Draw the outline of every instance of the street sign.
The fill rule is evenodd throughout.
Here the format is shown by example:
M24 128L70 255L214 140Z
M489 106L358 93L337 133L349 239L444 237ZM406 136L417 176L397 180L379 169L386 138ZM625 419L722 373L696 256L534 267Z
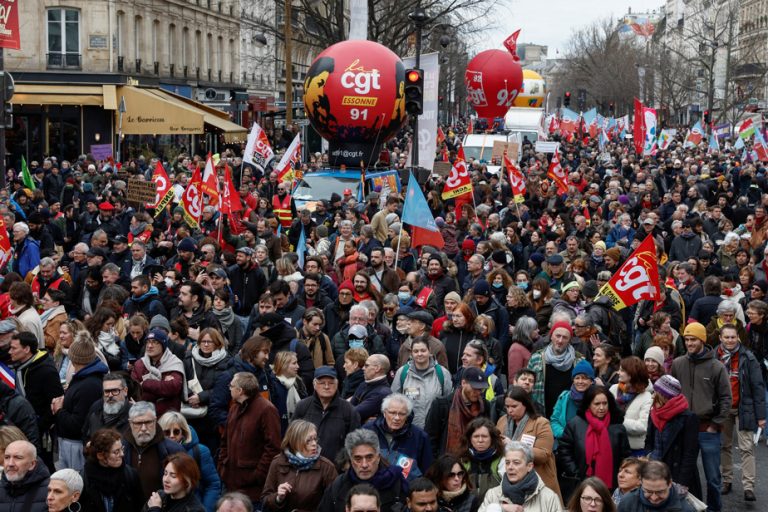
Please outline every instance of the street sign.
M152 181L143 181L136 179L129 179L127 183L126 198L127 202L133 204L142 205L149 202L154 202L156 195L156 182Z

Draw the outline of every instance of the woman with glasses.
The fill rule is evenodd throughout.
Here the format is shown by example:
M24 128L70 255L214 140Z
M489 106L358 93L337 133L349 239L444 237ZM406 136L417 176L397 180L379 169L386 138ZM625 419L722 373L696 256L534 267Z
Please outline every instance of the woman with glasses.
M83 511L106 512L139 512L144 505L143 498L144 494L138 472L132 466L124 463L123 447L120 433L112 429L100 429L92 435L86 447L86 460L83 473L84 488L79 501Z
M560 500L560 490L557 478L557 471L553 449L554 439L551 426L549 420L538 414L529 395L523 388L516 386L511 386L507 392L504 401L506 415L500 418L497 423L497 427L506 442L522 442L531 446L534 468L546 486L557 494Z
M222 489L221 482L210 449L201 443L194 428L190 427L185 417L180 413L171 410L159 418L158 422L166 438L182 445L188 455L194 459L200 469L201 475L200 481L196 491L198 497L208 512L213 512L217 501Z
M746 343L748 339L744 324L739 316L743 317L743 312L737 302L733 299L724 299L717 307L717 316L713 317L706 327L707 339L707 344L712 347L717 346L720 342L720 329L723 325L728 324L735 325L738 333L738 337L741 343Z
M261 501L265 509L269 511L312 511L317 510L326 488L329 488L338 475L333 463L321 455L321 448L318 443L317 429L314 424L303 420L294 420L288 427L281 444L281 453L272 459L261 496Z
M504 450L504 441L500 432L490 419L483 417L478 417L470 422L467 428L458 451L465 469L481 504L487 491L501 484L501 476L503 472Z
M438 488L438 500L439 510L449 510L457 512L477 512L480 503L466 472L459 458L450 454L444 454L433 463L426 475Z
M591 477L584 480L575 490L567 506L567 512L616 512L617 508L611 498L610 491L600 478L595 477Z

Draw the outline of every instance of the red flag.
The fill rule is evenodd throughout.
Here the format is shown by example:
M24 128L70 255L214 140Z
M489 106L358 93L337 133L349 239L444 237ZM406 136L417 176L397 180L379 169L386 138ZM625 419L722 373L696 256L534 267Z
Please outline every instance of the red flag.
M201 217L203 205L202 204L202 179L199 166L195 171L182 196L181 204L184 210L183 216L186 222L194 229L199 227L199 221Z
M557 186L558 192L560 194L567 194L569 185L568 177L560 162L559 151L555 151L551 160L547 176L554 181Z
M459 147L457 158L454 162L450 173L446 181L442 194L442 199L444 200L467 194L471 194L473 190L472 185L464 155L463 147Z
M154 216L158 216L171 200L174 196L171 184L167 174L161 162L158 159L152 178L156 185L156 196L154 202L145 204L147 208L154 208L157 210Z
M209 196L210 200L209 204L214 205L218 205L219 203L218 180L217 173L214 166L211 154L209 152L206 162L201 184L201 191Z
M643 154L643 150L645 139L645 130L644 107L642 103L639 99L635 98L634 103L633 138L633 142L636 153L639 156Z
M510 184L514 198L515 203L521 203L525 201L525 195L527 191L525 181L521 171L508 157L505 151L503 158L505 166L507 170Z
M239 198L239 194L233 183L229 166L225 164L224 182L221 194L221 212L225 214L230 215L234 212L242 210L242 204Z
M438 146L445 142L446 138L444 133L441 127L438 127L437 132L437 144Z
M435 232L415 226L412 226L411 247L418 247L428 245L440 249L444 248L445 243L440 231Z
M609 297L612 303L613 309L618 310L629 307L642 300L650 300L655 301L659 295L659 283L658 262L656 252L656 245L652 236L647 236L643 241L613 276L610 281L603 286L598 294Z
M516 52L517 44L517 39L520 33L520 28L514 32L506 39L504 41L504 45L512 55L515 61L519 61L520 59Z
M3 269L11 258L11 244L10 240L8 236L8 232L2 215L0 215L0 269Z
M583 214L586 220L587 227L591 225L591 215L587 206L585 206L583 210Z
M474 130L473 122L472 119L469 119L466 133L469 134L473 134Z
M288 148L275 169L278 175L277 178L278 183L287 182L292 183L295 177L294 168L295 170L296 165L301 163L301 140L300 133L297 133L292 142Z

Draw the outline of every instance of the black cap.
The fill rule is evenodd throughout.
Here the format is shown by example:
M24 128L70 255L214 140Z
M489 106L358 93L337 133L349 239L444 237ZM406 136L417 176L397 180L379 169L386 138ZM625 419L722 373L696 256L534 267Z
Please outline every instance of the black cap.
M477 389L485 390L489 387L488 379L484 375L483 371L475 367L471 367L464 370L462 376L462 380L466 381L470 384L472 388Z
M114 244L115 243L123 243L127 244L128 242L128 238L124 235L117 235L110 241Z
M88 250L87 255L89 257L100 256L104 258L108 258L108 253L104 248L98 247L93 247Z
M553 254L546 259L547 263L553 265L559 265L564 263L564 258L559 254Z
M284 317L276 313L268 313L259 316L255 323L256 327L273 327L282 323L284 323Z
M423 323L428 327L432 325L433 321L433 317L429 312L419 309L407 313L407 318L419 321Z

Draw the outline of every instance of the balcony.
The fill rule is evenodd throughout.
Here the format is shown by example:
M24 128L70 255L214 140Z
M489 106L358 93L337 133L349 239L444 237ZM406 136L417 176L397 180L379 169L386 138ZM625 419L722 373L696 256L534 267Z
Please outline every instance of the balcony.
M82 56L78 53L46 53L46 63L48 69L81 69L82 66L81 61Z

